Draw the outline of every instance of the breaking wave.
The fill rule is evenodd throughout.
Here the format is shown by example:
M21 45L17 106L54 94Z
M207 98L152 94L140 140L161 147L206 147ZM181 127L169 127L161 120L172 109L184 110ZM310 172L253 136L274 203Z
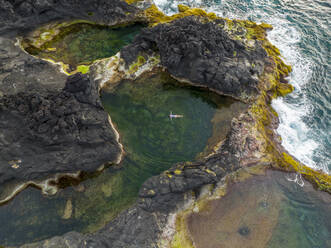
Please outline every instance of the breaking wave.
M279 1L277 5L272 1L255 0L251 1L221 0L181 0L177 1L161 0L153 0L158 7L168 14L177 13L177 4L184 4L194 7L200 7L224 17L238 19L246 19L258 22L265 22L273 25L274 29L268 33L268 39L281 51L284 61L292 66L293 70L288 79L295 88L294 92L283 98L279 98L273 101L272 105L279 115L280 123L277 132L281 135L283 146L294 156L302 162L315 169L321 169L328 173L331 166L331 160L328 153L330 146L329 116L331 112L327 78L328 64L327 54L329 43L324 44L320 42L324 36L329 37L327 22L317 10L322 10L319 5L323 5L326 10L331 7L322 2L314 1ZM319 26L316 31L316 21ZM326 54L322 53L325 49Z

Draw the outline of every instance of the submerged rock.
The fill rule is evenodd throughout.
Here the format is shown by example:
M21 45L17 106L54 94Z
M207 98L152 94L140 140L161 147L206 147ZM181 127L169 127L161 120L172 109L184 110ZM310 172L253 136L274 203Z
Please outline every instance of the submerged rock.
M68 199L65 206L64 212L62 217L63 219L67 219L71 218L73 209L72 202L72 200L70 199Z
M194 243L194 247L199 248L228 247L281 247L285 246L296 247L328 247L328 237L331 231L331 227L327 221L330 215L330 198L326 192L315 191L311 185L299 186L286 179L293 176L279 171L252 171L248 168L232 178L226 190L226 195L219 197L207 197L196 204L200 210L194 212L193 206L187 211L180 214L183 224L179 232ZM313 231L317 226L319 230L313 236L309 237Z
M43 26L32 32L26 37L22 38L20 42L24 50L32 55L61 64L64 71L69 74L73 74L77 72L87 73L91 64L95 61L112 56L119 52L122 47L130 43L134 37L144 26L139 24L128 25L124 27L99 25L86 21L74 21L65 23L53 23Z
M230 130L213 153L197 161L177 164L160 175L148 179L141 188L136 204L95 233L85 235L73 232L41 242L21 246L26 247L99 247L161 247L174 237L175 213L198 199L206 185L213 187L221 182L225 176L241 168L258 165L300 172L322 189L330 192L330 177L308 168L289 156L281 146L275 130L278 124L277 115L270 106L271 99L289 93L293 88L284 79L292 69L281 61L279 51L266 40L266 29L272 28L265 24L258 25L248 21L232 21L223 19L199 9L191 9L181 6L179 14L169 17L158 11L154 5L139 14L139 20L154 26L143 31L132 44L124 48L117 56L99 63L93 68L89 78L80 74L67 78L56 73L49 64L29 57L13 45L13 39L2 40L8 43L3 54L8 63L1 64L1 101L2 125L6 131L2 136L9 135L20 142L8 142L1 140L3 149L7 149L2 159L9 162L1 166L0 183L15 178L22 180L40 178L56 172L70 172L78 170L95 170L101 163L117 161L120 149L115 132L107 122L107 116L100 106L96 82L105 84L139 76L142 71L152 71L157 67L167 71L182 82L205 87L216 92L250 103L248 110L232 119ZM64 0L58 5L53 1L25 1L15 4L10 1L2 0L0 15L6 17L1 32L12 30L15 34L21 27L30 28L57 18L63 19L64 14L71 18L80 18L112 24L118 20L136 20L138 9L119 1L89 1L82 6L81 2ZM43 74L42 82L49 77L55 75L57 79L48 83L34 84L25 77L30 71L35 79ZM18 173L27 161L31 163L25 172ZM38 65L39 71L33 73L34 63ZM95 11L93 15L82 15L87 11ZM238 228L240 233L247 234L247 230ZM44 74L43 66L52 73ZM11 131L10 125L21 131ZM21 148L25 143L33 146ZM19 87L10 81L11 76ZM39 151L36 157L34 150ZM38 15L35 21L30 21Z

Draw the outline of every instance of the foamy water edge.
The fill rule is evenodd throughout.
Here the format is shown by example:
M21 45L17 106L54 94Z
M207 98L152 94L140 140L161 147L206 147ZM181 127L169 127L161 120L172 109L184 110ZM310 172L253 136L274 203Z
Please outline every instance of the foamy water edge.
M265 22L273 25L274 29L268 33L268 38L275 46L279 48L285 62L291 65L293 70L288 79L295 88L294 92L284 98L278 98L272 102L272 106L279 115L280 123L277 132L282 138L282 144L289 153L305 164L315 169L320 169L329 174L329 169L327 164L315 164L313 157L320 144L309 135L311 131L303 121L303 117L309 115L311 111L309 104L304 93L301 89L308 83L311 78L314 67L314 62L304 57L300 51L299 44L301 37L300 32L286 19L286 15L276 13L269 15L260 9L266 5L266 1L254 0L254 10L245 11L236 7L239 2L231 0L222 1L222 5L217 5L214 3L210 6L203 6L203 2L199 0L198 1L182 0L178 1L158 0L154 0L157 6L167 14L171 14L175 13L178 4L186 4L193 7L201 7L220 16L235 19L249 19L258 22ZM240 4L245 6L245 3Z

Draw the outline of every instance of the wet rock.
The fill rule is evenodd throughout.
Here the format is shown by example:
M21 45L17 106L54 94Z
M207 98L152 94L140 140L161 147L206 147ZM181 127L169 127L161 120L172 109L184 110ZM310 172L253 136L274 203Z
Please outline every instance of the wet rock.
M213 155L201 161L192 163L178 164L172 168L158 176L151 177L143 184L139 192L139 197L135 205L122 213L100 230L95 233L79 237L75 244L79 247L112 247L121 248L156 247L161 234L168 223L170 214L176 212L182 208L197 193L202 186L215 184L228 173L238 170L245 159L249 159L252 154L254 154L254 150L250 150L249 146L242 146L245 131L243 125L238 125L248 118L247 113L242 115L232 122L230 131L224 143L218 151ZM63 242L71 236L71 232L62 236L34 244L28 247L38 248L42 247L56 239L59 242Z
M21 184L31 180L44 180L51 177L58 173L68 173L80 171L93 171L106 163L117 163L121 150L116 135L109 123L108 116L103 109L100 102L98 92L98 86L87 77L80 74L70 77L60 72L59 67L31 56L22 51L17 44L16 38L43 24L54 21L82 19L108 24L113 24L125 22L136 14L138 9L122 1L110 1L90 0L83 3L73 0L42 0L34 1L30 0L16 1L0 0L0 112L0 184L12 181ZM2 195L0 199L4 199L7 195ZM21 161L14 164L10 161Z
M222 20L217 20L213 22L203 22L197 17L190 16L180 19L167 24L160 24L151 29L146 29L137 36L134 42L122 50L121 55L128 65L134 62L139 54L157 52L160 54L161 64L174 76L180 79L184 79L196 84L204 86L223 94L232 96L245 101L254 99L258 92L257 86L258 82L258 76L262 73L264 61L267 55L260 43L254 49L248 50L243 43L237 40L233 40L218 24L225 22ZM258 66L250 66L253 64Z
M0 122L2 139L0 143L1 151L0 184L13 179L17 179L26 181L38 179L58 173L66 173L80 171L94 171L105 163L117 161L121 151L114 132L109 124L107 113L103 110L99 98L97 88L87 77L80 74L68 77L65 88L61 92L51 91L44 94L35 92L23 92L13 95L5 95L0 100ZM12 171L7 163L14 159L21 159L20 168Z
M67 219L71 218L73 209L72 202L72 200L70 199L68 199L65 206L64 212L62 217L63 219Z
M59 73L54 66L27 55L14 45L14 36L52 20L75 19L80 18L108 24L128 21L137 12L136 8L128 5L123 1L112 1L90 0L82 2L75 0L38 0L10 1L0 0L0 34L7 37L0 38L1 45L0 56L0 151L0 183L15 179L26 180L45 177L58 172L72 172L78 170L94 170L103 163L116 161L120 150L114 133L108 123L108 118L100 104L96 85L86 76L79 74L68 78ZM176 165L168 171L147 180L142 187L136 204L122 213L100 230L92 234L81 234L74 232L22 247L96 247L100 248L107 247L156 247L161 233L167 224L169 215L182 207L203 185L215 184L228 173L255 162L259 157L259 145L249 126L254 126L253 119L246 113L232 121L230 131L220 149L205 159L192 164ZM198 17L186 17L167 24L161 24L142 32L133 43L122 50L121 55L128 66L135 61L140 54L160 54L161 64L175 77L245 101L253 101L258 94L258 76L262 73L267 55L258 41L253 49L247 50L244 44L231 38L221 27L224 21L201 22ZM246 229L240 231L246 236Z
M243 236L248 236L250 233L250 229L246 226L242 226L244 227L240 227L238 230L238 233Z
M0 27L0 34L7 36L12 35L18 32L25 32L34 28L39 25L47 23L51 21L66 20L79 19L83 19L106 24L114 24L120 22L125 22L132 18L137 12L137 8L129 5L124 1L117 0L113 1L91 0L84 1L84 2L73 0L63 0L59 1L51 0L28 0L18 1L0 0L0 20L2 24Z

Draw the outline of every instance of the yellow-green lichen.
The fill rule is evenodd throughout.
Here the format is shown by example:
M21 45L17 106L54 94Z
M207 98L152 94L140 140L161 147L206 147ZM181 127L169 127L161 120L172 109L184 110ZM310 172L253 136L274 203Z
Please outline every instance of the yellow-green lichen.
M145 57L141 56L138 56L136 62L130 65L129 68L129 73L134 73L138 71L140 67L146 63L146 61Z
M264 40L266 37L266 30L264 27L264 25L259 25L253 22L248 21L244 21L243 24L247 31L246 36L249 39Z
M54 52L57 50L55 47L50 47L46 49L47 51Z
M197 8L190 8L187 6L183 5L179 5L179 8L178 6L180 12L171 16L168 16L158 9L156 5L151 5L149 8L144 11L143 18L148 20L149 25L153 26L158 24L161 23L167 23L172 21L178 19L188 16L197 16L205 18L208 20L214 20L218 18L215 13L208 13L205 11L201 9Z
M146 20L152 26L156 25L160 23L167 23L172 21L178 19L188 16L194 16L201 17L201 20L212 21L217 19L224 20L225 25L221 23L217 25L222 27L233 39L241 40L249 47L254 47L255 42L251 41L258 40L266 40L266 31L272 29L272 25L264 23L260 24L256 24L255 22L243 20L230 20L232 19L218 17L215 13L209 13L204 10L197 8L191 8L185 5L178 5L179 13L169 16L166 15L162 12L154 5L153 5L145 10L143 15L143 19Z
M263 40L262 45L270 59L272 59L274 66L272 72L268 73L273 76L275 81L279 84L281 79L287 77L292 70L292 68L290 65L286 65L280 57L280 52L278 48L273 45L267 40ZM281 95L283 94L279 94L277 95Z
M184 12L190 9L190 7L186 5L180 4L178 6L178 11L180 12Z
M297 161L291 156L283 151L281 159L281 166L285 167L287 169L296 171L310 181L316 184L317 187L321 190L331 193L331 176L321 171L317 171L311 168L304 165Z
M213 171L207 168L205 171L209 174L214 175L212 176L216 176L216 173Z
M279 50L268 44L267 48L269 49L268 54L270 58L277 61L273 66L272 70L266 70L260 78L260 83L264 83L261 87L262 94L258 98L251 106L249 110L254 119L254 123L251 132L254 133L256 138L261 144L260 151L265 154L261 162L266 162L270 164L274 167L291 171L295 171L303 175L307 179L316 185L320 189L331 193L331 177L321 171L317 171L302 164L297 161L291 156L285 152L280 153L278 148L274 139L275 135L272 125L273 119L278 118L277 114L270 105L266 92L273 98L280 96L284 96L294 90L292 85L280 82L280 75L283 77L287 75L290 71L290 67L284 64L279 57ZM281 64L281 68L277 66Z
M80 65L78 66L77 67L77 72L82 72L80 73L85 74L89 72L90 66L86 65Z
M176 232L171 243L171 248L194 248L192 241L190 240L187 228L186 219L187 219L186 216L188 215L189 211L185 211L176 217Z
M135 4L142 1L143 0L125 0L126 3L130 5Z
M279 149L276 145L274 138L274 130L271 124L273 119L277 118L277 114L267 102L266 97L263 93L257 100L250 108L249 110L254 119L254 124L250 131L255 135L256 139L261 143L260 152L265 154L264 155L260 162L265 162L271 164L273 167L287 170L288 171L295 171L303 175L307 179L316 185L320 189L331 193L331 176L321 171L317 171L298 162L289 154L284 152L280 153Z
M268 30L269 28L269 30L273 29L273 26L270 24L265 23L261 23L260 26L265 29Z
M149 62L152 66L155 66L160 63L160 55L158 54L154 56L148 58Z
M168 178L172 178L174 176L172 174L168 173L166 173L166 174Z
M284 163L284 157L279 153L274 140L274 128L270 126L274 118L277 118L277 114L270 105L270 99L286 95L294 90L293 86L289 84L281 82L287 77L292 70L291 66L285 64L281 58L279 49L270 43L266 37L267 33L266 31L272 29L272 25L264 23L258 24L251 21L232 20L218 17L213 13L208 13L203 10L182 5L178 6L179 13L171 16L167 16L160 11L154 4L143 13L151 26L161 23L166 23L187 16L197 16L205 18L208 22L217 19L221 19L225 20L225 26L219 23L229 34L233 39L237 39L242 41L246 44L248 48L254 48L256 39L260 41L273 65L266 68L260 78L260 82L259 86L261 94L251 106L249 110L256 122L252 127L262 148L261 152L265 154L262 160L272 164L276 164L279 168ZM330 177L321 172L317 172L305 166L305 176L316 183L320 188L328 191L330 187ZM292 165L293 170L298 171L298 166ZM243 31L244 35L238 35L239 31ZM256 64L252 64L253 69ZM290 161L288 157L285 160ZM295 161L293 157L291 162ZM234 53L234 57L238 54Z
M279 83L276 88L276 89L278 96L284 96L290 93L294 90L294 88L291 84Z
M45 43L50 41L51 40L60 33L60 30L76 24L97 24L95 23L90 21L84 20L78 19L80 20L67 21L69 22L54 23L48 24L37 29L31 33L26 41L27 42L31 45L36 48L41 48Z
M68 65L62 69L69 74L73 74L75 72L88 73L88 66L97 60L105 57L109 57L115 54L139 32L143 25L138 24L130 25L128 23L121 25L114 25L110 27L105 25L93 24L87 21L78 21L48 24L34 31L25 38L21 40L21 45L24 50L32 55L46 60L50 59Z
M46 41L50 39L52 37L50 32L45 32L41 34L40 37L42 40Z

